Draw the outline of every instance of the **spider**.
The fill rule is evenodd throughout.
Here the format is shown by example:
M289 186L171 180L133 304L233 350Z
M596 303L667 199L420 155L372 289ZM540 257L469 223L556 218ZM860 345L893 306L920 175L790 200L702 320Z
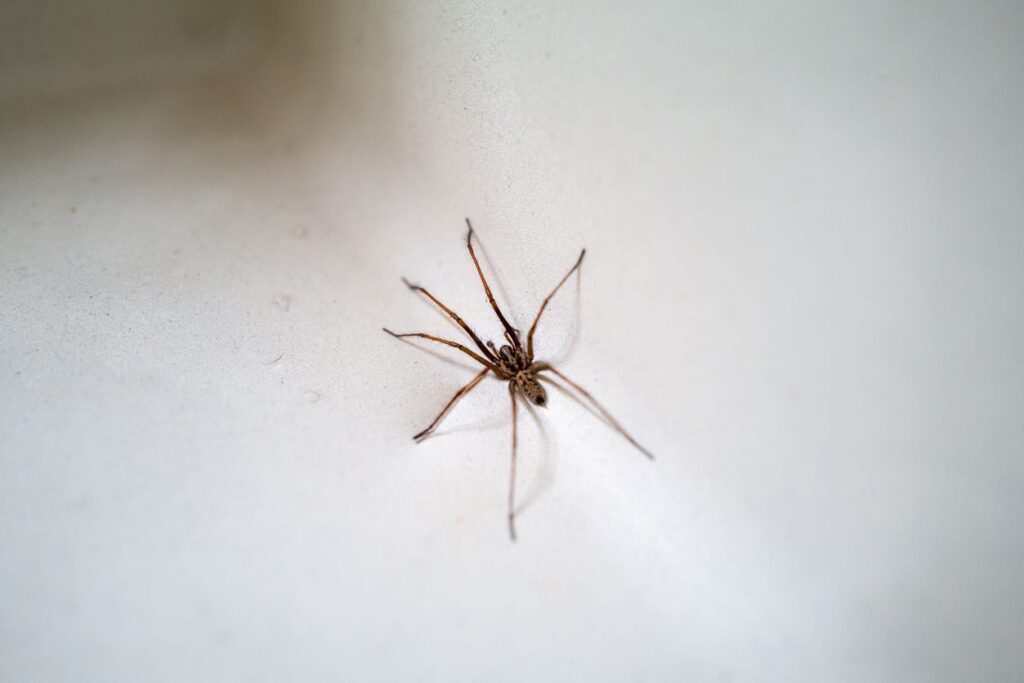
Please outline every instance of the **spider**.
M575 263L543 301L528 332L525 347L522 342L519 330L512 327L498 306L476 256L473 245L474 232L471 222L467 217L466 246L482 283L488 301L503 326L506 343L499 348L491 341L484 343L464 320L423 287L412 283L403 277L402 281L409 289L426 297L437 306L468 335L480 353L475 352L461 343L421 332L397 334L386 328L385 332L396 338L418 337L451 346L472 358L484 368L467 384L458 390L427 428L412 437L418 444L432 433L456 403L475 388L489 373L508 384L512 415L511 466L507 517L511 541L516 541L515 520L515 499L518 407L517 396L543 408L549 401L542 382L550 384L572 397L573 395L551 378L540 373L550 373L558 377L586 399L607 423L647 457L653 461L654 456L630 435L591 394L547 362L535 362L533 348L533 339L539 321L550 301L572 274L580 268L586 253L584 248Z

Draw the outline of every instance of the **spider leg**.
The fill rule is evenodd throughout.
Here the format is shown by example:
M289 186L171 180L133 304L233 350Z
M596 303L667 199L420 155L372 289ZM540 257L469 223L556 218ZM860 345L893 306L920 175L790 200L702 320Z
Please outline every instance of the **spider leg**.
M479 372L468 384L459 389L428 427L417 434L412 438L418 442L421 441L433 432L438 425L458 400L471 391L479 384L490 371L488 367Z
M617 431L629 442L651 460L654 460L654 455L635 440L621 425L591 394L553 367L545 363L540 363L535 366L536 372L549 371L555 374L587 399L591 404L605 419L610 426ZM544 377L538 374L538 378L558 387L558 383L548 377Z
M516 331L510 324L503 314L498 306L491 290L483 273L477 258L472 244L472 240L474 233L470 220L466 218L468 229L466 240L466 245L483 285L486 295L491 306L504 327L506 337L511 338L514 347L521 350L522 346Z
M517 448L517 411L516 390L514 382L510 382L509 386L512 408L512 430L511 453L511 463L510 482L508 502L508 522L510 537L511 541L516 542L515 521L515 495Z
M423 287L412 283L403 277L402 281L412 291L422 293L441 309L468 334L479 349L483 352L484 356L493 362L497 362L497 360L463 319L450 309Z
M386 332L392 336L397 338L416 337L428 339L459 349L490 370L497 372L496 366L463 345L456 342L424 333L406 333L400 334L392 332L386 328L381 328Z
M527 355L532 361L533 355L533 339L534 333L541 316L549 302L559 290L569 277L580 267L587 249L583 249L574 265L559 282L551 292L544 300L528 332L527 351Z

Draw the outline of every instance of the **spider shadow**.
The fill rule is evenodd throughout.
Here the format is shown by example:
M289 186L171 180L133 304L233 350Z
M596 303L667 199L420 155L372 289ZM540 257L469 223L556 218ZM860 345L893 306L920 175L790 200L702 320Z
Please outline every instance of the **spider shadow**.
M532 404L524 400L522 403L538 428L541 439L541 447L538 454L538 466L528 485L524 487L527 493L520 500L515 509L515 515L519 515L541 498L544 493L549 490L554 481L557 463L551 445L551 441L543 421ZM462 433L490 432L509 428L506 419L493 415L449 429L435 431L417 443Z
M577 272L575 276L574 300L572 306L571 325L569 333L560 349L552 357L552 364L560 364L570 358L578 347L582 333L582 293L581 284L582 266Z
M473 372L479 372L481 369L456 360L451 357L442 354L430 348L427 348L421 345L403 338L398 340L409 345L418 350L442 361L451 366Z
M439 429L418 440L416 444L419 444L443 437L465 433L473 433L492 432L507 427L507 423L504 419L495 415L478 419L452 428L444 429Z
M538 456L538 466L527 488L526 494L521 500L513 512L517 517L541 498L543 494L549 490L554 481L557 465L557 460L552 449L549 436L544 424L533 405L528 401L524 401L525 406L531 417L537 426L541 439L541 446Z
M571 399L581 407L611 429L617 431L616 427L611 423L597 410L574 393L565 388L561 383L556 381L550 377L544 375L543 381Z
M561 363L571 357L578 347L582 332L582 296L581 281L583 268L582 264L575 274L574 300L572 305L571 324L569 332L560 349L552 357L552 363ZM475 231L477 250L480 254L489 274L489 280L500 293L503 301L511 303L511 299L483 241L479 238L479 233ZM528 321L533 324L533 317ZM537 306L539 311L540 302Z

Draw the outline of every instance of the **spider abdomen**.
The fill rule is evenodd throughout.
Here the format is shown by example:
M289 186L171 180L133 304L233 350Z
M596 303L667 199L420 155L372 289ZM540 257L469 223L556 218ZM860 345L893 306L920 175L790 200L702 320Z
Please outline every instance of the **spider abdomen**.
M516 386L525 397L532 403L539 406L545 406L547 402L547 398L545 389L539 382L536 377L528 372L522 371L515 374L513 381Z

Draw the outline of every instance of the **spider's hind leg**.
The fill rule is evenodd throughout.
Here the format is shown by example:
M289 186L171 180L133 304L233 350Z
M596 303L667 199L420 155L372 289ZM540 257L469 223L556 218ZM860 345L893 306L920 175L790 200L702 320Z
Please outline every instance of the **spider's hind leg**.
M608 425L618 432L629 442L649 459L654 460L654 455L648 450L637 442L607 410L589 392L547 363L538 363L535 367L536 372L550 371L564 381L584 397L604 419ZM561 388L559 384L550 378L537 374L538 378L555 386Z

